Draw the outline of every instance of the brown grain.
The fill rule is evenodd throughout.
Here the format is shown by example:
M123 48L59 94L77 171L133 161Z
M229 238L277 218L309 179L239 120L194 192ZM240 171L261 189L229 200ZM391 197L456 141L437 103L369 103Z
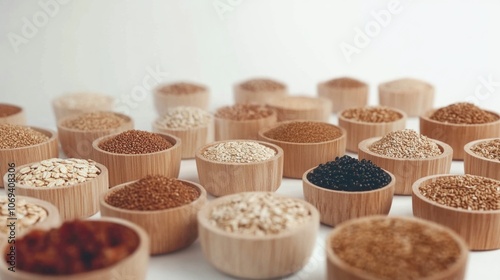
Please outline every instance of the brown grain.
M285 89L285 85L279 82L269 79L251 79L240 84L239 86L243 89L251 92L268 91L274 91L281 90Z
M98 144L99 148L108 152L120 154L144 154L158 152L172 147L174 145L158 134L137 130L128 130L103 141Z
M0 104L0 117L5 117L13 115L21 111L21 108L19 107L7 104Z
M219 108L215 114L215 117L232 120L240 121L260 119L265 118L271 116L274 112L273 110L265 106L260 105L248 104L237 104L232 106L227 106Z
M497 121L499 117L489 112L485 111L474 105L470 103L456 103L436 110L429 118L440 122L456 124L480 124L492 122Z
M29 127L19 125L5 124L0 124L0 149L11 149L30 146L36 145L45 142L50 139L44 134L33 129Z
M370 151L385 156L393 158L422 159L440 155L442 152L438 145L426 136L422 135L411 129L403 129L405 130L394 131L387 134L379 140L375 142L368 147Z
M343 78L338 78L330 80L325 83L328 87L339 88L345 89L346 88L357 88L365 86L366 84L358 80L351 78L345 77L341 77Z
M73 118L67 120L62 123L61 126L72 129L80 130L84 131L101 130L117 128L125 123L125 119L119 115L115 113L111 112L91 112L81 114Z
M364 122L374 123L393 122L402 118L402 115L396 111L389 108L383 107L360 107L358 108L354 108L348 109L342 112L342 116L345 118L357 121Z
M500 139L495 139L493 140L481 142L471 147L471 151L477 155L485 158L500 161Z
M300 143L316 143L328 141L335 139L341 136L342 134L340 129L327 123L319 122L295 121L294 122L284 123L264 133L264 136L275 140L287 142Z
M174 83L166 85L163 86L158 89L158 92L165 94L177 95L192 94L201 92L206 91L206 87L197 84L184 82L177 82L179 83Z

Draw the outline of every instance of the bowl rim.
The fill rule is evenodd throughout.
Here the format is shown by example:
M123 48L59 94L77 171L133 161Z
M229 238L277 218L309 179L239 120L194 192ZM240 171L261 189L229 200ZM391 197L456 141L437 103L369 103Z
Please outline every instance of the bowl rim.
M337 76L339 77L334 77L327 80L322 81L318 83L318 87L323 87L329 89L339 89L343 91L359 90L360 89L364 88L368 89L368 84L365 82L356 78L349 76ZM345 88L328 85L328 82L335 80L340 80L343 79L349 79L354 80L360 83L358 86L350 86Z
M403 121L406 122L407 118L407 114L403 111L399 109L392 107L380 105L369 105L365 106L353 107L347 108L339 112L338 115L339 122L342 121L347 122L353 124L360 124L374 126L374 127L379 126L384 126L390 124L395 124ZM353 109L367 109L370 108L382 108L390 110L395 112L399 114L400 116L401 117L393 121L387 122L375 122L359 121L354 119L350 119L343 116L343 113L348 110Z
M118 112L103 110L97 110L99 111L86 112L82 112L75 114L67 115L61 118L57 121L57 129L59 130L63 130L75 133L95 133L112 131L118 129L122 128L130 124L133 126L133 121L131 117L127 115ZM70 128L63 125L65 122L76 118L88 113L100 113L98 112L112 113L116 116L117 116L123 119L125 121L120 126L113 128L104 129L82 130L74 128Z
M320 112L325 108L322 108L323 104L332 104L331 100L325 97L321 96L299 95L286 95L284 96L275 97L270 99L266 102L267 106L276 110L282 110L292 112L307 112L316 111ZM289 100L293 99L309 100L306 102L312 102L314 103L312 108L290 108L281 104ZM328 113L332 113L329 110Z
M33 145L15 148L0 149L0 153L6 151L20 151L25 149L29 149L43 146L44 145L49 145L53 142L56 141L57 144L57 137L58 135L56 131L51 129L42 128L38 127L25 125L21 125L21 126L30 128L47 136L48 138L46 141Z
M163 82L155 86L152 90L155 96L191 96L195 95L200 94L204 95L209 93L209 89L207 85L203 84L203 83L186 80L176 80L178 81ZM175 93L165 93L160 90L164 88L164 87L171 86L177 84L183 83L198 86L202 88L202 89L192 93L186 93L188 94L182 93L183 94Z
M495 140L500 140L500 137L496 137L494 138L490 138L480 139L469 142L465 145L464 146L464 152L474 158L479 160L487 162L492 164L496 164L500 165L500 160L495 160L486 158L476 154L471 150L472 146L473 146L480 143Z
M61 101L67 98L71 98L73 96L82 95L86 95L96 97L96 96L103 97L105 98L107 102L113 103L115 99L113 96L104 94L99 92L87 91L78 91L74 92L71 92L63 94L54 98L51 103L53 107L58 109L63 108L71 110L82 110L82 108L75 107L71 107L63 106L61 103ZM86 109L88 108L83 108Z
M0 116L0 119L5 119L13 117L20 114L24 113L24 109L20 106L13 104L0 102L0 106L3 106L13 108L17 111L9 115L4 116Z
M264 120L272 119L274 118L277 122L277 119L278 115L276 110L266 105L260 105L262 106L268 109L271 113L269 116L264 117L256 119L242 120L235 120L227 118L217 117L216 114L218 109L225 107L232 107L230 106L225 106L219 107L213 115L213 118L214 122L221 121L228 122L226 123L246 124L251 124ZM255 105L259 105L260 104L253 104Z
M425 112L419 116L419 121L420 123L425 122L431 123L434 125L438 125L452 127L472 127L477 128L487 126L495 125L499 125L500 127L500 114L496 112L488 110L480 109L482 110L498 117L498 119L494 121L485 123L477 124L458 124L442 122L437 121L430 118L430 117L433 113L439 109L443 108L445 107L441 107L439 108L434 108L429 110Z
M420 178L413 183L412 188L412 198L415 196L430 206L437 207L445 210L458 212L469 215L499 215L500 218L500 209L496 210L468 210L460 208L457 208L445 205L439 203L429 199L420 193L419 188L423 183L436 178L447 177L465 176L462 174L438 174L436 175L432 175ZM465 175L484 178L496 181L500 181L490 178L482 176L466 174Z
M381 93L380 91L381 89L386 90L391 92L383 92L393 94L395 93L393 89L391 87L387 87L391 84L403 82L405 81L410 82L417 84L417 83L421 85L426 87L426 90L431 90L435 91L435 89L434 85L424 80L410 77L401 77L399 78L379 83L378 87L379 93ZM400 94L406 94L409 92L405 91L397 90ZM412 91L411 94L415 94Z
M272 93L278 93L281 91L287 91L288 89L287 85L283 82L279 80L272 78L260 76L257 77L249 78L242 80L239 81L233 84L233 92L237 89L242 91L254 93L257 92L262 92L274 94ZM269 89L257 91L250 91L243 88L242 89L242 84L246 83L247 82L254 81L256 80L269 80L279 84L283 87L282 88L274 90L269 90Z
M439 230L448 234L455 242L459 248L460 252L456 260L448 269L441 271L436 274L422 279L422 280L429 279L440 279L450 273L460 269L462 263L466 268L469 251L468 247L464 240L456 233L452 230L444 226L434 222L415 217L399 216L394 216L374 215L359 218L347 221L338 225L327 235L325 244L326 248L326 258L328 263L333 263L345 270L350 270L350 273L363 279L375 280L377 277L361 269L353 267L341 259L335 254L331 244L334 236L341 230L352 225L364 223L368 221L389 219L392 220L402 220L406 222L418 223L424 226Z

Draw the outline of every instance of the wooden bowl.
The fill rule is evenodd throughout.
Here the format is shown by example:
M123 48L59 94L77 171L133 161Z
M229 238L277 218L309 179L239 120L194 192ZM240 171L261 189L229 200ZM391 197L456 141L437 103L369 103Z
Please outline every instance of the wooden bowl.
M25 125L26 123L26 118L25 113L22 107L10 104L2 103L0 103L0 124L4 124Z
M413 184L412 203L413 212L414 216L435 222L451 228L461 236L468 244L470 250L491 250L500 248L500 210L481 211L477 210L469 210L461 209L440 204L429 199L422 195L419 190L420 186L428 184L437 180L438 178L455 176L456 175L437 175L429 176L419 179Z
M48 129L44 129L35 127L31 127L32 129L44 134L49 138L46 142L40 143L35 145L11 149L0 149L0 176L2 176L8 172L9 168L9 163L15 164L16 170L20 165L24 165L28 163L40 161L45 159L54 158L59 156L59 150L58 145L57 134L55 131ZM4 184L1 181L0 184Z
M333 250L333 240L338 234L344 230L364 223L368 223L377 220L398 221L403 221L411 224L422 225L426 231L434 231L443 232L449 235L451 241L458 246L460 251L456 261L449 268L434 275L418 279L435 280L460 280L464 279L467 264L468 250L466 243L454 232L447 228L434 223L419 219L407 217L370 216L356 219L343 223L335 228L328 236L326 242L327 268L327 279L332 280L367 280L386 279L377 277L363 270L352 266L340 258ZM405 268L400 268L403 274ZM402 246L401 250L406 249Z
M378 88L379 94L379 101L380 105L397 108L407 113L408 117L415 117L419 116L433 107L434 99L434 88L432 85L420 80L408 78L404 78L380 84Z
M390 132L404 129L406 125L406 113L400 110L393 108L389 108L397 113L402 117L394 121L378 123L372 122L365 122L349 119L343 116L343 111L339 113L339 126L345 128L347 135L347 143L346 150L356 153L358 152L358 144L362 141L369 138L376 137L381 137L385 135Z
M113 113L125 120L124 123L117 128L94 130L82 130L71 128L64 126L64 123L79 116L81 114L67 116L57 122L57 128L62 150L67 157L81 158L84 159L92 158L92 142L96 139L107 135L119 133L128 130L133 129L134 125L133 120L129 117L120 113Z
M332 112L336 113L348 108L359 107L365 107L368 103L368 97L369 89L366 83L350 78L344 77L337 79L331 80L319 83L317 87L318 96L329 99L332 103Z
M22 184L18 182L16 184L16 195L22 195L37 198L51 203L55 205L59 211L62 220L69 220L79 218L86 218L96 214L99 210L99 196L103 193L108 190L108 169L102 164L96 163L97 168L102 172L96 177L83 182L67 186L55 187L35 187ZM19 170L25 167L30 167L33 163L15 168ZM8 181L8 173L3 178L5 185Z
M103 279L115 280L119 279L128 280L142 280L146 279L147 270L149 258L149 239L146 232L140 227L132 223L125 220L113 218L101 218L91 221L97 223L115 223L126 227L136 233L139 238L139 244L135 251L127 257L114 265L104 268L88 272L70 275L52 276L43 275L21 271L17 269L13 272L8 270L9 266L5 261L0 261L0 279L23 280L90 280ZM4 244L1 248L3 253L10 244Z
M277 120L277 113L273 111L272 115L263 118L251 120L234 120L217 117L214 118L215 122L215 140L217 141L237 139L243 139L258 140L258 132L262 129L267 128L276 124Z
M440 122L430 119L430 116L437 110L433 109L420 116L420 133L430 138L442 141L451 146L453 150L453 160L463 160L465 156L464 147L467 143L476 140L498 137L500 135L500 116L494 112L488 112L499 117L498 121L480 124L455 124Z
M149 251L151 255L155 255L168 253L190 246L198 237L196 214L207 201L206 191L198 184L183 180L179 180L199 190L200 196L195 200L188 204L177 207L162 210L150 211L129 210L116 207L111 205L106 202L106 198L115 192L135 182L136 181L121 184L113 188L101 195L100 202L101 215L104 217L114 217L127 220L142 227L148 233L150 240L150 246Z
M97 93L89 93L83 92L81 93L76 93L63 95L53 100L52 103L53 110L57 121L67 116L74 115L86 112L101 111L112 111L115 99L113 97L104 95ZM89 103L93 98L93 102Z
M321 97L297 96L284 96L286 97L274 98L268 101L268 106L274 109L277 113L278 122L293 120L308 120L328 122L332 109L332 103L329 99Z
M470 142L465 145L464 150L465 154L464 159L464 168L465 174L477 175L498 180L500 180L500 161L486 158L476 154L470 150L472 147L479 143L493 140L500 139L500 138L491 138L489 139L483 139Z
M271 143L278 146L282 149L284 154L283 175L285 177L300 179L307 170L318 165L332 160L345 154L346 140L346 132L344 128L329 124L341 130L342 135L340 137L327 141L316 143L297 143L281 141L270 138L264 135L266 132L278 126L290 122L281 122L270 128L259 131L259 136L260 140Z
M438 146L442 152L440 155L423 159L413 159L395 158L382 155L372 152L369 148L373 143L381 139L381 137L375 137L364 140L359 143L359 149L358 158L369 160L378 166L386 170L394 175L396 179L395 194L402 195L411 195L412 191L412 184L417 180L428 175L441 174L446 174L450 172L453 152L450 146L443 142L432 139Z
M176 178L179 176L182 149L180 139L172 135L161 133L156 133L174 145L171 148L153 153L139 154L123 154L113 153L103 150L99 147L99 143L117 135L118 134L104 136L97 139L92 143L93 151L93 159L97 162L104 164L108 169L110 173L109 178L109 187L111 188L117 185L131 181L135 181L148 175L162 175L167 177Z
M268 236L257 236L226 232L211 224L209 216L213 208L231 199L236 195L229 195L211 201L198 212L198 226L200 242L203 253L209 263L222 272L238 278L255 279L265 279L282 277L298 271L306 265L312 253L319 227L319 213L313 206L303 200L295 199L305 204L311 213L311 219L290 231Z
M199 149L196 154L196 165L200 183L205 188L207 192L214 196L222 196L236 193L252 191L264 191L273 192L277 190L281 184L283 173L283 150L278 146L273 144L260 141L252 141L263 145L276 151L276 155L268 160L252 163L229 163L210 160L203 156L203 152L209 147L229 141L219 141L204 146Z
M209 90L205 86L199 85L197 86L203 87L203 90L191 93L171 93L163 92L163 88L168 85L162 84L154 89L154 103L157 113L161 116L166 114L169 108L181 106L189 106L196 107L200 108L204 110L208 110L210 101L210 95Z
M327 189L316 185L310 182L307 178L307 174L317 167L306 170L302 178L304 199L319 210L321 223L331 226L335 226L345 221L365 216L376 215L387 215L391 208L395 187L395 179L394 175L386 171L391 176L391 182L385 186L376 190L362 191L340 191Z
M247 103L260 104L265 105L271 99L276 98L280 98L284 97L288 95L288 91L287 86L279 82L267 79L252 79L254 80L245 81L234 85L233 89L234 95L234 99L236 104L243 104ZM245 83L249 82L260 81L266 81L266 80L277 83L277 84L281 84L281 87L264 88L257 90L250 90L245 87Z

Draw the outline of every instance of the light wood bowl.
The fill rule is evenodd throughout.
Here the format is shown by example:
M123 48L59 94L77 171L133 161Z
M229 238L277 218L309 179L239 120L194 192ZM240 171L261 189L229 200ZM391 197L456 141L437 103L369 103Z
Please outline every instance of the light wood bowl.
M96 163L97 168L102 172L98 176L87 181L67 186L55 187L35 187L24 185L18 182L16 184L15 195L22 195L37 198L54 204L58 209L62 220L69 220L79 218L86 218L96 214L99 210L99 198L101 194L108 190L108 169L102 164ZM33 164L33 163L15 168L20 170ZM3 177L4 183L7 183L7 174Z
M58 140L56 132L52 130L39 128L35 127L31 127L32 129L44 134L49 138L46 142L40 143L35 145L11 149L0 149L0 176L2 176L8 172L9 167L8 163L14 163L17 169L22 165L28 164L28 163L40 161L45 159L54 158L59 156ZM3 182L0 182L1 186L0 187L3 187Z
M0 124L7 124L22 125L26 125L26 116L24 111L22 107L10 104L2 103L0 103L0 106L8 108L12 111L12 114L10 114L6 116L0 117Z
M79 114L87 112L100 111L112 111L115 99L111 96L108 96L96 93L78 93L72 94L63 95L57 98L52 101L52 107L57 121L67 116ZM93 96L100 98L99 102L94 102L91 107L85 106L81 106L81 104L78 104L78 101L75 95L86 95L90 96L89 98ZM76 98L70 102L75 102L74 106L69 107L64 103L66 98Z
M500 133L500 118L496 121L482 124L455 124L440 122L430 119L430 116L437 110L433 109L420 116L420 133L429 137L446 143L452 147L454 152L453 157L454 160L463 160L465 156L464 147L469 142L481 139L499 137ZM497 113L488 111L490 113L500 117Z
M174 145L171 148L153 153L139 154L121 154L108 152L101 149L98 145L103 141L115 136L117 134L104 136L97 139L92 143L93 151L93 159L97 162L104 164L109 169L109 187L111 188L117 185L142 178L148 175L162 175L167 177L176 178L179 176L182 150L180 139L172 135L161 133L156 133Z
M218 141L204 146L199 149L196 154L196 165L200 184L205 188L207 192L214 196L222 196L236 193L252 191L264 191L273 192L277 190L281 184L283 173L283 150L278 146L273 144L260 141L252 141L263 145L276 151L276 155L268 160L252 163L228 163L209 160L203 156L203 152L209 147L221 143L229 141Z
M94 140L103 136L119 133L128 130L133 129L134 125L133 120L128 116L118 113L113 113L125 120L122 125L116 128L86 131L65 127L63 124L67 121L78 117L80 114L65 117L58 121L57 128L62 150L67 157L80 158L85 159L92 158L92 143Z
M465 153L464 160L464 168L465 174L477 175L498 180L500 180L500 161L486 158L478 155L471 151L471 148L475 145L480 143L497 139L500 139L500 138L492 138L488 139L483 139L470 142L465 145L464 149Z
M414 216L435 222L451 228L461 236L468 244L470 250L491 250L500 248L500 210L483 211L475 210L466 210L443 205L433 201L423 196L419 191L419 187L435 181L439 178L446 177L452 177L456 175L435 175L422 178L418 180L413 184L412 205Z
M434 88L432 85L420 80L408 78L404 78L380 84L378 88L379 94L379 101L380 105L397 108L407 113L408 117L416 117L429 110L433 107L434 99Z
M267 105L276 111L278 122L293 120L307 120L328 122L332 109L332 103L329 99L321 97L299 96L284 96L286 97L274 98L268 101Z
M115 223L126 227L136 233L139 238L139 244L135 251L127 257L114 265L104 268L88 272L70 275L53 276L43 275L21 271L16 269L16 271L12 272L8 270L8 264L4 261L0 262L0 279L23 280L92 280L103 279L116 280L120 279L127 280L142 280L146 279L149 256L149 238L146 232L140 227L128 221L115 218L100 218L96 220L91 221L95 223ZM4 244L0 247L3 253L9 244Z
M166 114L170 108L181 106L187 106L196 107L200 108L204 110L208 110L210 101L210 94L208 88L204 87L205 89L201 91L193 93L183 94L171 94L162 92L161 89L166 85L160 85L154 89L154 103L156 111L161 116Z
M243 139L258 140L258 133L261 129L270 127L277 123L277 113L273 112L270 116L263 118L252 120L240 120L242 121L228 119L217 117L214 118L215 122L215 141L237 139Z
M260 140L271 143L278 146L283 149L284 156L283 171L283 176L291 178L301 179L305 171L322 163L330 161L345 154L346 140L346 132L344 128L329 124L341 130L342 135L335 139L323 142L315 143L297 143L280 141L268 137L264 135L267 131L281 125L289 122L281 122L270 128L259 131L259 136Z
M369 89L367 84L360 81L356 81L361 83L360 85L352 86L344 86L340 87L334 86L327 84L331 81L326 81L318 84L317 87L318 96L323 97L329 99L332 103L332 112L335 113L339 112L348 108L359 107L365 107L368 103L368 97Z
M264 105L268 103L268 101L274 98L280 98L284 97L288 95L288 91L287 86L283 84L285 88L273 90L249 91L240 85L245 82L237 84L233 86L234 98L236 104L243 104L247 103L260 104Z
M391 176L391 182L385 186L376 190L362 191L340 191L327 189L316 185L310 182L307 178L307 174L317 167L313 167L305 172L302 179L303 185L303 192L305 200L313 205L319 210L321 223L331 226L335 226L345 221L365 216L378 215L387 215L391 208L395 187L395 179L394 175L386 171Z
M443 142L432 139L439 147L442 152L440 155L423 159L414 159L394 158L377 154L368 149L375 142L381 139L381 137L375 137L364 140L359 143L359 149L358 158L369 160L378 166L392 173L396 177L395 194L402 195L411 195L412 191L412 184L417 180L428 175L441 174L446 174L450 172L453 152L450 146Z
M229 195L211 201L198 212L198 227L202 251L207 261L217 269L234 277L250 279L265 279L282 277L297 272L306 265L312 253L319 227L319 213L313 206L303 200L295 199L305 204L311 213L311 219L290 231L279 234L266 236L256 236L225 232L209 222L209 216L213 208L232 199L234 195Z
M134 181L121 184L111 189L101 196L100 203L101 215L104 217L113 217L127 220L142 227L148 233L150 240L150 246L149 251L151 255L155 255L173 252L189 246L198 238L197 221L196 215L207 200L206 192L203 187L198 184L180 179L182 182L195 188L199 191L200 195L197 199L188 204L173 208L161 210L151 211L128 210L109 205L105 199L115 192L137 181Z
M381 279L365 271L350 265L338 257L333 250L332 241L343 229L357 225L370 222L374 220L386 219L387 220L400 220L414 224L419 224L430 230L437 230L448 233L450 236L460 249L460 254L455 263L450 266L447 270L441 271L440 273L421 279L430 280L461 280L465 278L465 274L468 256L468 249L466 244L456 233L449 229L434 223L423 220L410 217L397 217L375 216L370 216L356 219L343 223L334 229L328 236L326 242L327 268L327 279L332 280L374 280Z
M404 129L406 125L406 113L400 110L393 108L389 109L396 111L401 117L400 119L390 122L377 123L371 122L364 122L346 118L342 115L344 111L340 112L338 116L339 120L339 126L343 127L347 133L347 143L346 150L356 153L358 152L358 144L362 141L369 138L376 137L381 137L385 135L390 132Z

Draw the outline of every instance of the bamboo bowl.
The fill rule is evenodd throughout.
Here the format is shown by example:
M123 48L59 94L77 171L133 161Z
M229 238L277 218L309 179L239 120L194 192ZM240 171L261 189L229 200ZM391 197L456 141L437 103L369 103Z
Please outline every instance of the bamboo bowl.
M55 131L47 129L43 129L35 127L31 127L32 129L44 134L50 138L47 141L42 143L30 146L23 147L11 149L0 149L0 176L2 176L8 172L9 168L9 163L12 163L16 165L15 169L20 168L17 166L28 164L28 163L40 161L45 159L54 158L59 156L59 150L58 145L57 134ZM0 187L3 187L3 182L0 182L1 186Z
M209 105L210 101L210 95L209 91L205 86L203 90L197 92L191 93L167 93L162 91L162 87L169 85L161 85L154 89L154 103L157 113L161 116L166 114L169 108L181 106L189 106L196 107L200 108L204 110L208 110Z
M37 198L51 203L56 206L63 221L79 218L86 218L96 214L99 210L99 196L108 189L108 169L102 164L96 163L97 168L102 172L96 177L83 182L67 186L55 187L35 187L24 185L18 182L16 184L15 195L22 195ZM33 162L24 166L16 167L20 170L25 167L31 166ZM8 181L8 173L3 178L5 185Z
M489 139L483 139L470 142L465 145L464 149L465 153L464 160L464 168L465 174L477 175L498 180L500 180L500 161L486 158L476 154L470 150L475 145L480 143L497 139L500 139L500 138L491 138Z
M235 195L229 195L211 201L198 212L198 227L201 247L204 255L208 262L220 271L237 278L256 279L264 279L284 277L300 270L306 265L312 253L319 227L319 213L314 207L305 201L296 199L305 205L311 211L311 219L290 231L268 236L257 236L226 232L211 224L209 216L213 208L232 199Z
M92 158L92 142L96 139L107 135L119 133L128 130L133 129L134 125L133 120L128 116L118 113L113 113L123 119L124 123L120 126L116 128L95 130L86 131L65 127L63 124L67 121L76 118L80 114L65 117L58 121L57 128L62 150L67 157L81 158L83 159Z
M277 120L277 113L273 111L272 115L263 118L252 120L234 120L217 117L214 118L215 122L215 140L218 141L236 139L245 139L258 140L258 132L262 129L267 128L276 124Z
M414 159L394 158L377 154L368 149L375 142L381 139L381 137L375 137L364 140L359 143L359 149L358 158L372 161L375 164L393 174L396 179L395 194L402 195L411 195L412 191L412 184L417 180L423 177L436 174L446 174L450 172L453 152L452 148L445 143L432 139L438 146L442 152L440 155L423 159Z
M335 113L339 112L348 108L358 107L362 107L368 105L368 96L369 90L367 84L360 81L349 78L344 77L319 83L317 87L318 96L326 98L332 101L332 112ZM331 82L337 80L338 85L331 85Z
M82 93L76 93L63 95L57 98L52 101L52 107L57 121L67 116L74 115L86 112L101 111L111 111L115 100L113 97L100 94L96 93L88 93L84 92ZM93 100L90 104L90 100Z
M341 259L333 250L333 241L335 237L345 230L361 224L367 223L378 220L397 221L403 221L410 224L421 225L428 231L439 231L447 234L450 238L459 248L459 254L456 261L449 268L434 275L418 279L433 280L461 280L465 278L465 273L467 264L468 250L466 243L453 231L443 226L434 223L419 219L407 217L396 217L374 216L355 219L344 223L334 229L328 236L326 242L327 268L327 279L332 280L371 280L382 279L361 269L352 266ZM401 250L406 249L402 246Z
M264 89L253 91L246 89L242 84L249 81L246 81L241 83L234 85L233 89L234 95L234 99L236 104L243 104L247 103L260 104L264 105L268 103L268 101L274 98L282 98L288 95L288 90L286 85L282 84L282 88L268 89Z
M198 237L196 214L206 202L207 198L206 191L198 184L180 179L180 181L197 189L200 195L197 199L188 204L173 208L153 211L144 211L123 209L111 205L106 202L106 198L115 192L135 182L136 181L121 184L113 188L101 195L100 202L101 215L104 217L112 217L124 219L142 227L148 233L150 240L150 246L149 251L151 255L155 255L169 253L190 246Z
M297 143L281 141L270 138L264 135L268 131L280 125L288 122L278 123L273 127L259 131L259 136L260 140L279 146L283 151L284 156L283 171L283 176L291 178L301 179L305 171L322 163L332 160L345 154L346 140L346 132L344 128L331 125L341 130L342 135L339 137L328 141L316 143Z
M0 103L0 124L6 124L25 125L26 123L26 117L23 108L15 105L3 103ZM6 115L2 115L2 113L5 113L6 111Z
M331 226L335 226L345 221L365 216L376 215L387 215L391 208L395 186L395 179L394 175L386 171L390 175L391 179L390 183L383 187L375 190L363 191L357 191L353 192L349 191L330 190L316 185L310 182L307 178L307 174L316 168L311 168L305 172L302 179L303 185L303 192L305 200L313 205L319 210L321 223Z
M208 159L203 156L203 152L209 147L229 141L219 141L204 146L198 149L195 157L198 176L201 185L205 188L207 192L214 196L222 196L236 193L252 191L262 191L273 192L277 190L281 184L283 173L283 150L278 146L273 144L260 141L252 141L263 145L276 151L275 156L267 160L253 163L232 163L213 161Z
M97 162L104 164L108 169L110 173L109 178L109 184L110 188L123 183L140 179L148 175L162 175L167 177L176 178L179 176L182 150L181 147L181 140L173 135L156 133L174 145L171 148L153 153L139 154L121 154L108 152L101 149L98 145L101 142L115 136L117 134L104 136L97 139L92 143L93 151L93 159Z
M358 144L362 141L369 138L376 137L381 137L385 135L390 132L404 129L406 125L406 113L400 110L393 108L389 108L392 110L397 112L400 116L400 118L394 121L390 122L377 123L371 122L365 122L349 119L343 116L343 111L339 113L339 126L345 128L347 135L347 143L346 150L356 153L358 152Z
M332 103L329 99L321 97L297 96L284 96L286 97L274 98L268 101L267 105L277 112L277 118L278 122L293 120L307 120L328 122L332 109Z
M380 84L378 88L379 94L379 103L385 106L397 108L407 113L408 117L414 117L419 116L433 107L434 99L434 88L432 85L420 80L409 78L404 78Z
M149 239L146 232L140 227L132 223L125 220L113 218L101 218L97 220L91 220L95 223L114 223L123 226L137 234L139 238L139 244L135 251L127 257L114 265L104 268L88 272L70 275L51 276L32 273L21 271L17 269L14 273L8 270L8 264L4 261L0 261L0 279L23 280L90 280L103 279L116 280L120 279L127 280L142 280L146 279L147 269L149 258L148 252L149 244ZM4 252L9 244L4 244L0 249Z
M446 143L452 147L454 152L453 157L454 160L463 160L465 156L464 147L467 143L476 140L498 137L500 134L500 118L496 121L482 124L453 124L440 122L430 119L430 116L436 111L433 109L420 116L420 132L430 138L442 141ZM490 113L500 117L497 113L487 111Z
M434 175L422 178L418 180L413 184L412 205L414 216L435 222L441 224L450 228L459 234L468 244L470 250L491 250L500 248L500 210L483 211L475 210L468 210L456 208L440 204L425 197L419 192L419 187L435 181L439 178L446 177L451 177L455 175Z

